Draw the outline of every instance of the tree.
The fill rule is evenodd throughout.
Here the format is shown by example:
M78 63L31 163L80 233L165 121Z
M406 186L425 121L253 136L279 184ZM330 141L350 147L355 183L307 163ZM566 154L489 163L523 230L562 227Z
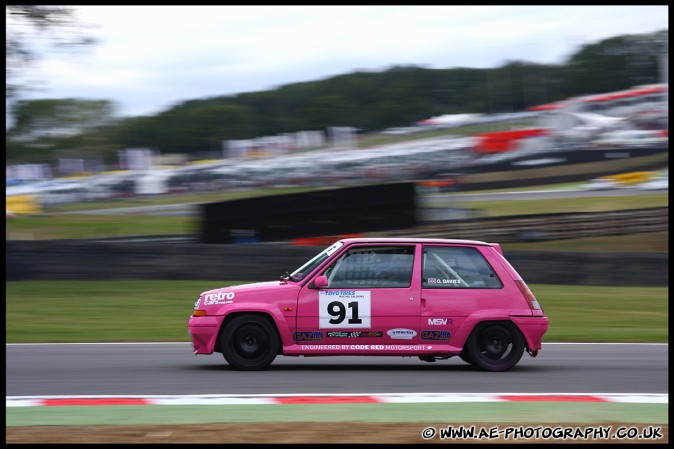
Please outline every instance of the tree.
M40 58L40 47L48 46L57 49L70 49L92 45L96 41L89 36L82 34L82 29L86 26L76 22L71 7L44 5L6 5L6 102L11 102L19 95L20 91L28 89L30 86L19 80L20 76L28 71L33 62Z
M623 89L628 86L655 83L659 82L660 58L667 51L668 29L656 33L618 36L585 46L578 52L571 57L565 68L567 72L566 83L574 88L577 94L590 94Z
M114 118L114 105L107 100L57 99L46 99L44 100L20 100L15 102L10 110L15 120L15 124L10 134L24 139L28 138L35 139L47 135L73 135L109 124Z
M45 100L19 100L14 102L11 109L15 124L6 134L6 161L11 162L36 162L56 159L66 150L80 157L86 154L90 155L105 147L108 143L105 134L100 133L102 129L113 124L114 116L114 105L106 100L54 99Z

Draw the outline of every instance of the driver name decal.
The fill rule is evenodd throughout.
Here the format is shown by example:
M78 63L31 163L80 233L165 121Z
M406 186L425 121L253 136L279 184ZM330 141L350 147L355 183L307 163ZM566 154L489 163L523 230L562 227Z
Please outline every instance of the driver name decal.
M427 282L430 284L460 284L461 282L460 280L456 279L452 279L432 278L428 278Z

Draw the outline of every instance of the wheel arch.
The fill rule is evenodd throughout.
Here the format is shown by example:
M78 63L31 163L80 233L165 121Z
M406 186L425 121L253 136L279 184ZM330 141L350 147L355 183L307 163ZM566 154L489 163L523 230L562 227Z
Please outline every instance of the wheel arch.
M277 323L271 313L264 311L248 311L242 310L233 312L227 315L221 324L216 339L214 350L217 352L222 352L221 343L222 334L228 323L232 321L236 317L248 315L253 315L261 317L267 320L272 325L276 332L276 335L281 343L279 347L278 355L283 354L283 340Z
M511 319L486 319L477 322L474 324L466 339L466 342L472 334L489 325L498 324L502 324L511 326L515 331L519 333L523 340L526 348L528 348L529 344L526 335L518 325L516 322ZM465 340L464 343L465 346Z
M525 342L526 347L529 348L530 344L529 338L514 318L508 315L489 315L480 312L471 315L464 320L456 331L452 341L453 346L463 348L472 334L474 333L476 329L487 324L508 323L516 328L517 330L522 336Z

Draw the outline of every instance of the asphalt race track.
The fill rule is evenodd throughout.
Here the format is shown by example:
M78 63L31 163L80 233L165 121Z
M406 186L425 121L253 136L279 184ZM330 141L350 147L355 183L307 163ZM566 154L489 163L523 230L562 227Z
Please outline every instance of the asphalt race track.
M668 394L668 344L583 343L577 344L545 343L537 358L533 359L526 352L517 366L510 371L499 373L484 372L471 367L457 357L432 363L423 362L415 357L344 357L337 356L304 358L279 356L267 370L256 372L233 371L219 354L194 356L189 342L174 343L40 344L6 344L6 396L114 395L293 394L458 393L619 393Z

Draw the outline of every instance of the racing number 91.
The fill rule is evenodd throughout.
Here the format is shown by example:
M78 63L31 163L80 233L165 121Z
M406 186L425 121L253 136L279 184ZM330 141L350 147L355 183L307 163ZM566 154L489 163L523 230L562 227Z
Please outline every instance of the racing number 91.
M354 328L367 329L371 328L371 304L369 291L329 291L329 292L319 292L319 328Z
M329 315L336 318L329 319L329 323L336 325L340 324L345 320L347 313L344 303L337 301L331 301L327 307ZM351 316L348 320L347 323L351 325L357 325L362 324L362 320L358 316L358 301L351 301L347 305L351 312Z

